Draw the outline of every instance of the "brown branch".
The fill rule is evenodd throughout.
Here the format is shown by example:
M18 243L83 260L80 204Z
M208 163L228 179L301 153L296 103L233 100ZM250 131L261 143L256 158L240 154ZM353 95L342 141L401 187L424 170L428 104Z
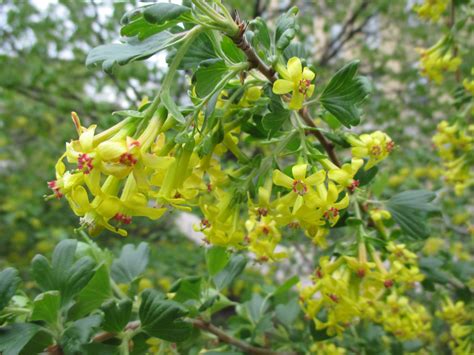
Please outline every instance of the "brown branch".
M275 71L265 63L264 63L247 40L245 34L246 28L246 24L242 22L237 14L234 19L239 27L239 33L234 37L232 39L237 46L244 52L250 65L250 69L257 69L272 83L276 81L277 79ZM340 162L335 153L333 144L329 141L326 138L319 130L308 130L307 133L315 136L318 140L326 152L333 163L338 166L341 166ZM302 108L298 112L308 127L317 128L309 112L306 108Z
M223 342L234 346L242 350L247 354L256 355L292 355L297 353L292 351L288 352L279 352L268 349L253 346L246 342L239 339L233 337L225 332L221 329L217 327L210 323L200 319L192 319L191 322L195 327L210 333L216 336L219 340Z
M332 58L336 56L343 47L355 34L360 33L368 22L375 14L374 13L365 18L362 24L356 27L357 28L352 28L356 22L359 16L365 11L369 4L369 0L363 0L359 5L346 20L345 20L341 30L337 36L327 43L323 51L319 61L320 66L326 65Z

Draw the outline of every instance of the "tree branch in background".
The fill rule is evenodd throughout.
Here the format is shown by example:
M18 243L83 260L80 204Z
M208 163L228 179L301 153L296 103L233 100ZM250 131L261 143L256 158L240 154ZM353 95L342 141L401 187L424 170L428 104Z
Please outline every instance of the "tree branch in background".
M363 0L355 10L347 17L342 26L341 30L336 37L335 37L326 44L319 61L319 66L325 66L333 58L337 55L347 42L351 39L357 34L363 31L364 28L368 22L375 14L375 12L365 17L361 25L354 27L358 19L367 8L369 4L369 0Z

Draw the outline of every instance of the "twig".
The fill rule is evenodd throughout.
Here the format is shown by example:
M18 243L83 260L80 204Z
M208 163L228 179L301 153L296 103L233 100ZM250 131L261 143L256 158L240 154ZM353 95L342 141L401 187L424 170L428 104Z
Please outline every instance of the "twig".
M292 355L297 354L293 351L285 352L279 352L268 349L253 346L246 342L239 339L233 337L211 323L200 319L193 319L190 321L195 327L213 334L221 341L234 346L242 350L247 354L266 355Z
M273 84L277 79L274 70L262 61L245 37L246 24L240 20L239 16L235 14L235 21L239 27L239 31L236 36L232 38L234 42L245 54L250 65L250 68L254 68L258 70ZM340 162L335 153L333 144L329 141L326 138L319 130L308 130L306 134L311 134L316 137L326 152L333 163L338 166L341 166ZM298 111L299 115L303 118L304 122L310 127L317 128L311 117L309 111L305 108Z
M354 30L350 31L348 36L344 40L344 37L349 29L355 22L361 13L366 9L369 4L369 0L363 0L359 5L347 18L344 22L340 32L335 38L328 42L324 49L319 62L321 66L325 65L331 58L335 56L338 52L349 39L354 36ZM335 49L333 48L335 44L340 41L341 43ZM359 30L363 27L359 26Z

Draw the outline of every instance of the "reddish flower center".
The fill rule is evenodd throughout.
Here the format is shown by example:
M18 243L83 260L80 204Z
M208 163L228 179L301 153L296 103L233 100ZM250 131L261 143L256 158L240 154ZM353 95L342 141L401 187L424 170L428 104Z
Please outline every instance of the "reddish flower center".
M359 269L357 272L358 277L362 278L365 277L366 271L363 269Z
M202 219L201 222L201 229L204 230L210 227L211 225L209 221L210 220L204 219Z
M303 181L299 180L294 180L293 182L293 186L292 188L295 193L297 193L302 196L303 195L307 193L307 187L305 183Z
M311 84L311 81L307 79L303 79L299 81L298 90L300 93L306 96L306 95Z
M116 213L114 217L114 219L121 223L128 225L132 223L132 217L121 213Z
M393 149L395 145L396 144L392 141L390 141L386 144L386 148L388 152L391 152Z
M128 153L123 153L120 157L119 161L120 163L128 166L132 166L136 164L137 163L137 159L133 156L133 154L126 152Z
M83 171L84 174L89 174L93 168L92 162L93 158L90 157L86 154L79 154L78 159L78 169Z
M337 208L333 207L332 207L324 213L324 217L327 219L329 219L337 217L339 214L339 210Z
M381 154L382 150L380 146L379 145L376 145L372 146L371 150L371 154L375 156L377 156Z
M339 301L339 297L337 295L333 294L329 294L328 296L333 302L338 303Z
M348 186L349 191L354 192L356 188L358 188L360 185L360 181L358 180L353 180L353 181L349 187Z
M257 210L257 214L260 216L267 216L268 212L269 211L265 208L258 208Z
M390 288L394 285L394 281L390 279L384 281L384 285L386 288Z
M58 181L55 180L47 182L49 188L53 190L54 194L58 199L62 197L63 197L63 194L60 192L60 188L61 187L57 186L57 182Z

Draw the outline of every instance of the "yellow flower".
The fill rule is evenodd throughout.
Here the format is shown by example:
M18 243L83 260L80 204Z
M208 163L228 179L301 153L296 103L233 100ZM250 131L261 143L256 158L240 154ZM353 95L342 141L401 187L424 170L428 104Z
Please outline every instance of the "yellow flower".
M461 58L454 55L452 47L452 39L447 36L443 36L435 45L428 49L419 49L421 65L421 74L438 84L439 84L444 80L443 73L446 72L455 72L459 67L461 63Z
M252 86L247 89L241 99L239 103L240 107L251 107L254 101L258 100L261 97L262 93L262 87L258 86Z
M324 170L321 170L307 177L306 178L307 164L297 164L292 167L292 172L293 178L286 175L279 170L273 170L273 181L275 185L281 186L291 190L289 194L286 195L285 203L293 205L292 213L296 214L301 207L306 204L309 207L314 205L312 201L316 195L314 190L312 187L320 185L324 182L326 174Z
M354 179L354 177L357 173L364 163L362 159L352 159L350 163L343 164L340 168L328 160L324 161L323 164L329 169L328 174L328 178L333 181L344 187L349 189L350 191L354 191L359 185L359 181Z
M358 137L350 136L347 139L353 148L352 149L352 155L357 158L369 158L365 168L366 171L387 157L394 147L394 143L388 135L380 131L377 131L370 134L363 134Z
M448 0L425 0L423 4L418 6L415 6L414 9L418 16L426 20L430 20L434 22L437 22L447 7L449 2Z
M273 93L281 95L292 93L292 97L288 107L294 110L298 110L302 108L305 99L311 97L314 91L314 85L310 83L315 78L315 73L313 72L307 67L302 68L302 64L299 58L293 57L289 59L286 68L278 68L281 79L276 80L273 86Z

